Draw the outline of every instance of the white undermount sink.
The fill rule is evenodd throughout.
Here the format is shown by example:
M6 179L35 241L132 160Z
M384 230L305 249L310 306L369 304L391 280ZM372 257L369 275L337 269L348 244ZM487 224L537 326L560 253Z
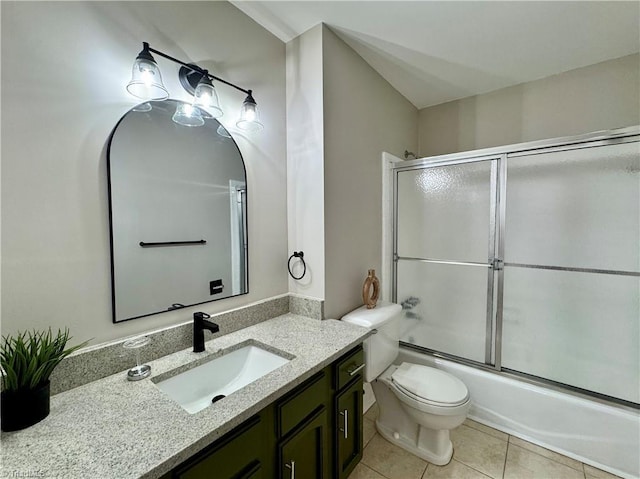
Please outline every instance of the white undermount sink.
M163 380L155 382L157 387L191 414L197 413L212 404L213 397L226 396L258 379L272 371L289 362L289 359L273 353L252 344L231 351L193 368Z

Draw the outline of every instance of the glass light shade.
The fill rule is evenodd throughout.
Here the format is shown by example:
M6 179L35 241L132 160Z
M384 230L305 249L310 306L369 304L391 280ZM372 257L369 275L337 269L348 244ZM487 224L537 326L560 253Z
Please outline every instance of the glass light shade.
M169 93L163 83L160 71L156 63L150 59L139 56L135 61L132 70L132 78L126 88L129 93L138 98L145 100L163 100L169 97Z
M257 105L250 92L246 99L245 99L241 108L240 119L236 122L237 127L243 130L253 132L263 130L263 125L259 120L259 113L257 107Z
M132 107L132 111L141 112L147 112L152 110L152 105L148 102L144 102L137 105L133 108Z
M217 134L225 138L232 138L228 131L221 125L219 125L216 131L217 131Z
M215 88L209 79L205 77L196 86L194 93L194 98L193 105L200 108L203 118L220 118L223 114L223 110L220 108L218 96Z
M187 103L179 103L173 116L172 119L175 123L185 126L190 127L198 127L204 125L204 120L202 116L199 108L195 107L191 104Z

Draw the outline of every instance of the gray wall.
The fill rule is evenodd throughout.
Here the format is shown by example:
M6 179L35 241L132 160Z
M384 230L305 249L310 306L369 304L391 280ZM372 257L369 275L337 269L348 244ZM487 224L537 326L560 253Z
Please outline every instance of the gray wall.
M418 110L399 93L354 51L325 26L323 32L324 163L325 271L325 317L338 318L362 304L362 285L369 269L374 268L380 274L381 264L382 219L381 215L382 195L382 164L381 155L384 150L402 158L405 149L415 151L417 147Z
M419 155L423 157L579 134L640 124L640 58L638 54L634 54L485 94L466 98L423 109L419 113Z
M286 261L287 224L286 211L285 45L227 2L2 2L2 146L2 334L26 328L69 327L76 340L94 338L93 344L183 322L197 308L214 313L287 292ZM248 194L250 294L197 307L112 325L106 163L106 146L109 135L119 118L137 102L125 91L134 58L140 50L142 41L181 59L195 61L220 76L254 90L266 129L259 134L238 133L234 128L244 94L222 85L217 88L225 114L220 121L234 134L247 166ZM188 101L189 97L179 84L176 64L156 57L172 97Z
M289 276L289 292L324 300L325 275L324 212L324 160L322 44L323 26L317 25L287 43L287 147L288 213L289 255L296 251L303 251L307 270L303 278L295 280ZM300 260L292 260L291 264L295 275L299 277L303 271Z

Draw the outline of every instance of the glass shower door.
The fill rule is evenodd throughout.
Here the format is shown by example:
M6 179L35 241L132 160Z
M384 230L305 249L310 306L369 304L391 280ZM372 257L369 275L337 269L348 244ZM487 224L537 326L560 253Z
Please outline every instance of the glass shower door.
M395 301L403 306L404 312L401 335L401 341L435 351L482 363L492 364L493 292L493 263L495 240L493 233L496 215L496 199L497 157L479 161L429 166L397 171L395 189L396 194L395 261Z
M638 142L532 154L510 155L507 161L507 185L504 284L502 327L502 368L511 370L636 403L640 402L640 213L640 152Z

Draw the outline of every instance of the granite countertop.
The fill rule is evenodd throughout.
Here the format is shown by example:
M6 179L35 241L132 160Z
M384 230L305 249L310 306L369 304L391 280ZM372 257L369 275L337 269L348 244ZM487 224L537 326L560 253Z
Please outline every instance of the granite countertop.
M194 361L201 362L203 357L219 355L220 351L247 341L253 341L293 358L286 364L196 414L190 414L158 389L151 378L136 382L127 381L125 371L52 396L50 415L38 424L24 430L1 435L2 455L0 477L36 477L78 479L99 478L103 479L158 478L326 366L366 338L368 329L334 320L318 320L292 314L286 314L259 324L207 341L205 353L195 353L187 349L150 362L153 378Z

